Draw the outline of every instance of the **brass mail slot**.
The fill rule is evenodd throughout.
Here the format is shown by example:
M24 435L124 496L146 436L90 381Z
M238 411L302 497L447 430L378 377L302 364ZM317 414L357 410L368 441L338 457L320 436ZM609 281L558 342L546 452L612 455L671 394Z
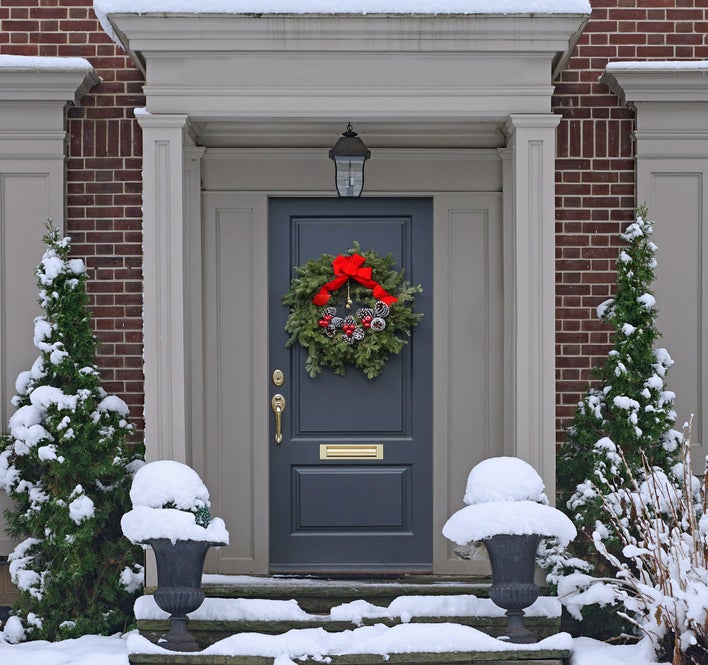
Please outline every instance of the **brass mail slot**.
M320 444L320 460L330 459L349 460L372 459L383 460L383 444L365 444L361 445L353 444Z

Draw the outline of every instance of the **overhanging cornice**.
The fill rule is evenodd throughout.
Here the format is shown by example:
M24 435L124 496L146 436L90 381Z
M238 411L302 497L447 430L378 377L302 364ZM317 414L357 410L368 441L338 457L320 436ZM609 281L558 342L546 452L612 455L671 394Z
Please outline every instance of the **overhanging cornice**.
M708 102L708 62L693 62L689 61L661 62L650 61L646 62L611 63L599 80L609 87L620 99L623 104L634 104L646 102Z
M147 110L153 113L187 113L196 120L215 121L291 118L339 119L346 114L353 120L393 120L423 118L445 122L469 119L493 121L506 118L510 112L549 113L553 77L568 59L589 17L585 14L498 15L328 15L148 14L116 13L107 17L118 39L146 75Z
M27 58L33 62L32 66L0 66L0 100L7 102L45 102L76 103L100 80L90 66L84 67L64 65L61 58L48 58L42 59L46 64L39 63L40 58ZM15 61L22 62L21 57L15 57Z
M467 53L474 52L505 52L552 53L553 62L565 61L574 47L588 19L587 15L548 14L544 15L307 15L124 14L109 14L108 19L122 45L130 54L136 64L143 69L150 54L162 52L181 52L198 53L242 51L323 51L336 52L351 51L384 52L426 51Z

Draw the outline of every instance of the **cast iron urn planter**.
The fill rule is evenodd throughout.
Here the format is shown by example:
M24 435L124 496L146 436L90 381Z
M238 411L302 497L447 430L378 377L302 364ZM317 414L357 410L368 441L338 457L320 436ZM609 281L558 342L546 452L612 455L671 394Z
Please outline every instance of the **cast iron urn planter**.
M542 537L540 534L519 535L499 534L483 540L488 552L492 570L492 585L489 590L489 596L494 603L506 610L507 622L507 632L501 637L513 643L535 643L537 638L525 627L523 621L524 609L534 603L539 595L539 587L534 583L536 553Z
M154 595L154 599L159 608L170 614L170 631L160 638L159 646L174 651L191 652L198 651L199 647L196 641L186 628L188 619L187 614L199 608L204 600L204 593L201 588L201 579L206 555L209 547L216 544L204 541L180 540L173 543L170 539L160 538L147 541L153 548L157 565L158 585Z

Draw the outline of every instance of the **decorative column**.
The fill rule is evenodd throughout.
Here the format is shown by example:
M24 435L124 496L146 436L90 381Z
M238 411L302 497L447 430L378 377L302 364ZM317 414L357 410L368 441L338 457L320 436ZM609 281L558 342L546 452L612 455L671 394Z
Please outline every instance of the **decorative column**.
M194 145L189 136L188 115L155 115L137 111L136 116L143 132L143 201L145 413L146 456L147 460L172 459L189 464L188 435L190 427L189 370L188 310L190 285L186 277L188 250L188 191L186 161L188 157L185 144Z
M505 337L507 366L505 372L506 400L509 410L505 425L505 449L508 454L520 457L536 468L544 480L548 497L555 495L556 420L555 377L555 163L556 130L561 117L549 114L511 114L506 126L508 139L506 151L502 151L504 174L504 204L505 254L508 258L505 274L505 297L507 308Z

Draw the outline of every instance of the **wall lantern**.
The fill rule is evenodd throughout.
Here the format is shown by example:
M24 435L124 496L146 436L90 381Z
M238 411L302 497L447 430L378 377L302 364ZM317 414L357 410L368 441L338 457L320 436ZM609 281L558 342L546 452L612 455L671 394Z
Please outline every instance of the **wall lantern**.
M339 197L358 197L362 193L364 181L364 165L366 160L370 158L371 153L357 133L353 131L351 123L347 124L347 129L338 140L334 147L329 152L329 156L335 163L335 182Z

